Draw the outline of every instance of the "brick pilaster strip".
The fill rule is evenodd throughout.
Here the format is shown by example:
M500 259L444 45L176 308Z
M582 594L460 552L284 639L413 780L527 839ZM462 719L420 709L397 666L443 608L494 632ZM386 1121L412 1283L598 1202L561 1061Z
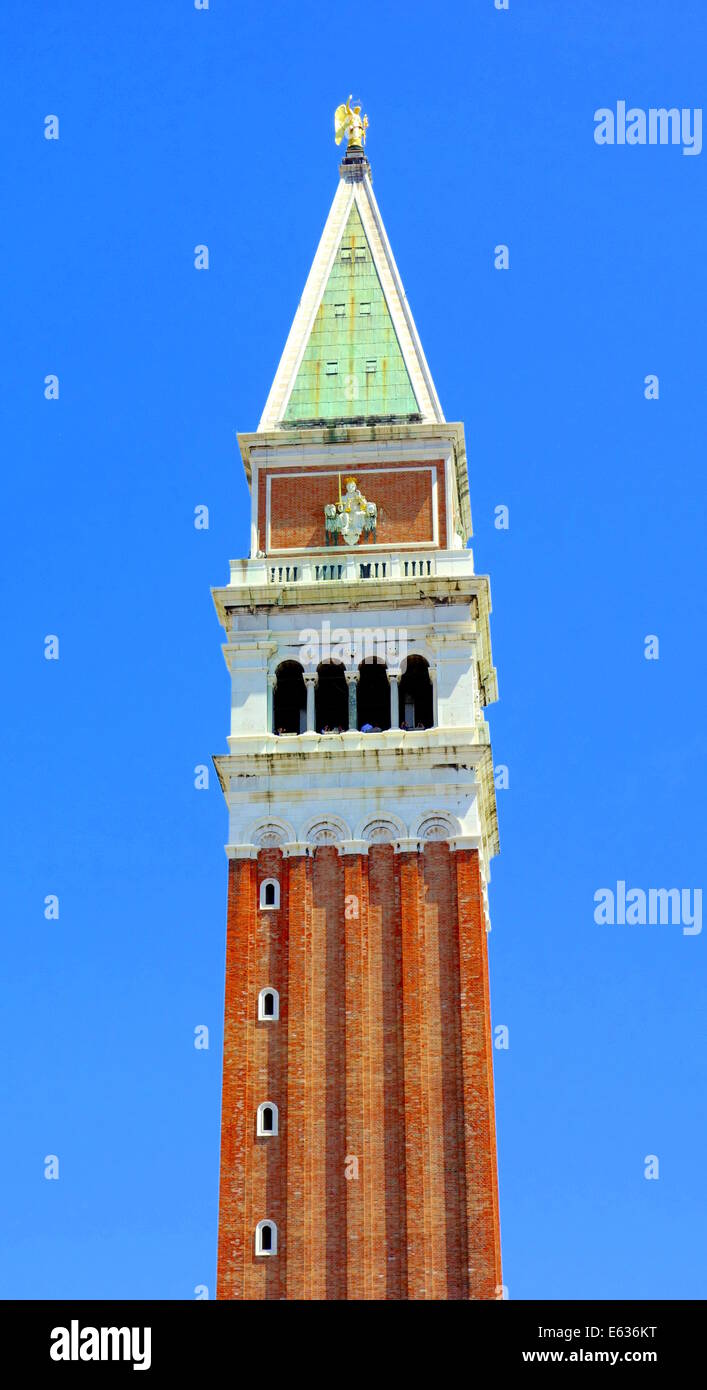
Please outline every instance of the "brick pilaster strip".
M271 1099L278 1107L279 1133L271 1138L255 1138L254 1142L261 1159L261 1186L264 1215L276 1222L278 1229L278 1257L260 1260L265 1276L264 1298L278 1300L286 1296L287 1230L286 1226L287 1140L287 1033L288 1011L287 964L288 910L288 861L284 860L281 849L263 849L258 856L258 897L261 883L267 877L274 877L280 884L280 907L276 910L264 910L259 914L258 933L258 965L263 977L256 982L252 1007L254 1020L257 1012L255 1005L259 989L270 983L279 992L279 1019L277 1023L255 1022L256 1035L260 1044L258 1051L259 1075L263 1091L257 1102Z
M293 1301L307 1298L306 1245L306 1220L310 1204L310 1188L307 1111L308 1107L307 1071L309 1063L308 1010L311 928L311 910L310 861L304 855L285 859L288 883L287 900L287 957L288 991L286 1024L288 1049L286 1145L287 1163L286 1220L286 1296Z
M224 1051L223 1070L217 1299L244 1298L246 1258L250 1233L246 1229L245 1161L247 1137L246 1095L249 943L255 912L256 864L248 858L229 861L224 1020Z
M346 951L344 907L344 863L335 845L328 845L317 848L315 862L321 866L320 882L326 917L325 1037L326 1065L325 1131L326 1139L326 1297L330 1300L345 1300L347 1296L347 1183L344 1176L346 1145L347 1030L346 1025Z
M449 1125L454 1124L455 1098L448 1095L449 1040L442 1014L442 990L447 988L448 981L442 982L442 960L445 933L449 927L449 883L448 852L444 844L429 843L419 857L422 900L422 966L424 979L426 1054L427 1139L429 1159L429 1192L428 1199L429 1259L427 1297L436 1300L447 1299L448 1235L447 1182L445 1138Z
M402 1015L402 943L401 910L396 858L391 844L372 844L368 856L368 912L370 1028L372 1042L369 1061L371 1108L370 1126L375 1128L367 1161L373 1172L370 1225L372 1297L396 1300L407 1299L406 1200L404 1083L404 1049Z
M326 1244L327 1222L326 1187L326 913L320 902L318 883L320 866L315 859L312 864L312 902L308 935L307 1048L306 1137L309 1182L306 1194L306 1219L305 1236L309 1268L306 1283L306 1298L320 1301L326 1299Z
M500 1278L500 1261L495 1139L492 1094L492 1055L485 925L478 851L464 849L452 854L457 880L460 956L460 1002L464 1090L468 1297L474 1299L494 1299Z
M464 1121L464 1099L459 1008L459 953L456 881L453 859L446 842L434 842L427 845L424 852L428 946L429 951L428 980L433 981L438 999L439 1037L438 1042L440 1101L439 1137L441 1176L434 1202L444 1214L444 1248L442 1254L445 1272L444 1290L439 1279L434 1297L458 1300L466 1297L466 1231Z
M372 846L363 862L364 868L362 884L363 900L362 965L364 986L364 1160L366 1298L378 1300L386 1299L391 1267L399 1261L399 1210L394 1227L389 1224L386 1152L395 1132L389 1136L388 1128L395 1105L396 1072L387 1070L386 1063L388 1041L386 1031L385 962L386 952L395 948L396 930L388 931L388 923L396 920L395 885L391 846ZM389 865L387 898L384 904L375 906L372 901L370 874L381 847ZM396 1159L398 1189L404 1185L403 1153L399 1136ZM396 1046L395 1011L392 1018L393 1033L389 1043Z
M493 1057L493 1040L490 995L490 978L488 952L488 933L485 928L485 919L483 909L483 897L481 897L482 941L482 975L484 987L484 1000L487 1025L488 1069L489 1156L491 1183L491 1197L494 1233L493 1272L493 1292L488 1296L496 1298L501 1297L502 1275L499 1190L498 1185L498 1163L495 1112ZM479 874L479 886L481 896L483 891Z
M427 1108L427 1049L424 962L424 941L421 902L419 853L405 851L397 856L402 943L403 1053L404 1075L405 1144L406 1171L407 1299L424 1299L428 1297L430 1266L428 1117Z
M369 1231L370 1203L366 1199L369 1180L370 1114L370 1090L367 1073L370 1040L367 1036L365 995L366 985L365 938L367 934L367 916L364 896L365 856L347 855L342 858L344 881L345 964L345 1053L346 1155L358 1161L358 1175L347 1179L341 1174L346 1203L346 1296L348 1300L370 1299L370 1241L365 1240Z

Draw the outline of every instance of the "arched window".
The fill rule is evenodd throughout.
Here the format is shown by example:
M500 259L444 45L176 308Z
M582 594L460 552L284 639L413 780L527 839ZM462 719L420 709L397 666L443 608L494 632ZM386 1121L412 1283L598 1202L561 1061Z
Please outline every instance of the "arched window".
M258 1136L263 1137L274 1137L278 1135L278 1109L274 1102L266 1101L259 1105L257 1111L257 1120L256 1131Z
M348 730L348 689L345 677L345 669L342 663L334 661L319 664L315 700L315 716L317 732L328 731L334 732Z
M277 1254L277 1227L275 1222L271 1220L262 1220L257 1224L255 1232L255 1256L273 1256Z
M424 658L418 655L411 655L406 658L399 686L399 717L401 725L411 730L419 727L430 728L433 724L433 692L428 663Z
M306 731L306 690L303 677L303 667L297 662L288 660L281 663L276 670L277 681L274 692L273 707L273 733L281 732L298 734Z
M266 987L260 991L258 999L258 1019L261 1021L277 1021L279 1018L279 996L278 991L271 987Z
M277 880L271 878L263 880L260 887L260 909L277 910L280 906L280 886Z
M358 715L358 728L362 729L369 724L374 730L390 729L390 688L385 664L377 658L366 658L359 666L359 676L357 701Z

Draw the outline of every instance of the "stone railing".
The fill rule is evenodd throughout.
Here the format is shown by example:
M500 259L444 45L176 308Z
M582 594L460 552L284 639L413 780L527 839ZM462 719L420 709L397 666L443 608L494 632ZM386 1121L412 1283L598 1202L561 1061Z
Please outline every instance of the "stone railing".
M418 581L435 577L447 578L468 577L474 574L471 550L421 551L378 553L369 551L344 551L338 548L328 553L305 553L287 558L273 557L231 561L230 587L288 586L293 584L322 585L371 581Z

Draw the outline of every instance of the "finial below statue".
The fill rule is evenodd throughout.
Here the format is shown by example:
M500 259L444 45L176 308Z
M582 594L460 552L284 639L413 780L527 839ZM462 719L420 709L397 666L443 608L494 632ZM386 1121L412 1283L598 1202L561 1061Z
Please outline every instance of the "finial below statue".
M351 107L352 94L346 103L338 106L334 114L335 134L335 142L338 146L346 134L348 138L348 148L362 148L365 143L367 127L369 123L367 115L361 116L361 104Z

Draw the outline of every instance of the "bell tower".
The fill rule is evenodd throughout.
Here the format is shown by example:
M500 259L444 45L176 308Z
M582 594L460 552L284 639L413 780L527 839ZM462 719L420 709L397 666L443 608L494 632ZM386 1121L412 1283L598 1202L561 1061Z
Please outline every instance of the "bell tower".
M443 415L377 204L364 147L367 121L349 101L335 113L337 141L348 137L336 192L258 429L238 439L252 501L250 558L231 561L229 584L214 591L232 689L228 752L214 759L228 808L229 870L217 1297L224 1299L493 1299L500 1296L501 1275L487 947L489 863L498 848L492 757L484 707L497 697L489 634L490 581L474 572L464 429Z

